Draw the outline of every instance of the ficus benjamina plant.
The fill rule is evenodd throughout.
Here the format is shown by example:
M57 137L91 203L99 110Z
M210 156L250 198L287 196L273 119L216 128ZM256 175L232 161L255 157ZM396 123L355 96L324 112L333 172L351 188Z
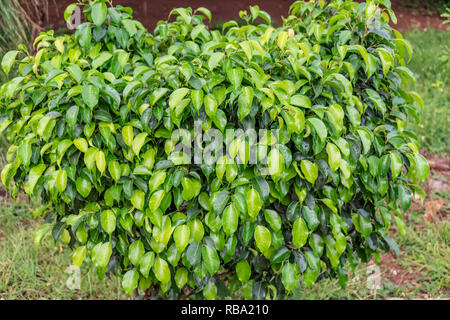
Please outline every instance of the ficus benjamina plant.
M429 167L425 158L419 154L417 135L406 127L408 117L417 118L424 104L418 93L406 89L415 77L406 66L412 55L410 43L388 24L396 19L388 0L374 0L364 3L342 0L297 1L293 3L281 27L273 28L270 16L256 5L238 14L242 20L225 22L219 29L208 28L212 16L207 8L179 8L172 10L167 21L160 21L152 34L141 23L132 19L132 10L103 0L79 2L68 7L64 15L68 21L78 5L85 17L74 33L58 36L52 31L42 33L35 41L33 55L23 46L4 55L1 66L6 75L14 67L18 74L0 88L0 130L10 143L0 180L14 198L22 190L31 197L39 197L43 205L33 213L46 219L34 236L37 244L47 235L73 248L73 265L95 268L100 278L111 273L121 277L124 292L172 299L242 297L249 299L282 298L300 284L310 286L323 277L337 277L342 287L359 262L379 261L381 251L400 250L389 234L391 224L403 235L406 229L401 214L409 208L413 194L425 197L420 185L428 177ZM201 138L213 131L227 151L196 161L191 150L207 150L209 144Z

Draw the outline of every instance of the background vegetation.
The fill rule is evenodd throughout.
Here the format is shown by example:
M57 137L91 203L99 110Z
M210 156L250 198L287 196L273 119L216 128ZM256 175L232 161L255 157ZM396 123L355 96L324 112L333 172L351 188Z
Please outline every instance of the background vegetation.
M371 289L368 285L373 277L370 273L373 269L371 265L358 268L346 289L341 289L337 280L324 279L312 288L299 287L294 292L292 299L346 299L437 298L450 299L450 222L448 216L450 212L449 166L450 142L450 61L439 60L450 47L450 33L429 29L407 31L404 36L414 45L414 56L409 66L416 74L417 83L413 89L421 94L425 102L425 110L420 116L420 125L411 121L409 125L418 133L424 153L430 159L432 174L425 186L428 196L424 204L416 201L406 215L408 230L403 238L393 230L393 235L402 250L399 258L391 254L382 257L380 265L380 284L377 289ZM119 279L112 277L108 280L99 281L94 273L90 274L82 269L80 289L69 289L66 283L70 275L64 271L71 265L71 249L56 246L49 237L39 248L33 245L33 231L43 222L38 219L33 219L32 212L36 204L28 201L23 197L13 200L7 197L4 190L0 190L0 299L126 299L125 295L121 292ZM0 60L4 53L19 43L29 43L38 25L32 22L23 7L17 6L16 0L0 0ZM2 166L5 147L4 141L0 136L0 166Z

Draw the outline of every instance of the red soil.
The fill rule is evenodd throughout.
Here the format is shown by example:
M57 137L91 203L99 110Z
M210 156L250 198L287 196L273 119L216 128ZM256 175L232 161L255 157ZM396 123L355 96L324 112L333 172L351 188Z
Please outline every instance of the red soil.
M240 10L248 10L250 5L259 5L260 9L268 12L279 26L282 23L281 16L287 17L289 7L295 0L226 0L228 1L195 0L114 0L114 4L132 7L134 11L134 17L143 23L148 29L152 31L158 21L167 19L170 12L173 8L182 7L191 7L194 9L200 7L206 7L211 10L213 18L213 22L223 22L237 18ZM450 25L442 25L443 20L437 13L423 8L415 9L408 9L401 5L402 0L392 0L392 6L398 20L398 24L394 27L402 31L409 30L416 28L422 29L429 28L433 28L445 31ZM46 24L57 28L65 26L63 15L64 9L75 0L50 0Z

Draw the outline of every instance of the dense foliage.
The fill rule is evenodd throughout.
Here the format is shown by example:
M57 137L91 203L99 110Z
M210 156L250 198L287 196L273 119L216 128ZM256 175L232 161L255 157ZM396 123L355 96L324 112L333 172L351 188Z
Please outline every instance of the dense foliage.
M110 272L123 275L122 286L129 295L137 288L170 298L192 295L209 299L241 294L246 298L275 298L290 292L300 282L310 286L322 276L336 276L344 286L348 272L360 262L377 261L382 250L399 249L387 231L394 221L401 233L405 232L401 213L409 208L414 191L423 197L423 190L418 186L429 174L428 162L418 152L417 136L404 126L409 115L415 117L423 102L417 93L402 89L414 77L404 63L411 58L411 47L400 33L388 26L389 18L396 20L387 0L359 3L344 0L295 2L281 28L272 28L270 16L255 6L240 14L243 23L226 22L220 30L210 30L205 23L212 18L207 8L181 8L171 11L172 22L161 21L151 35L132 16L131 8L107 6L105 0L79 3L87 20L71 35L55 36L52 30L42 34L35 40L36 55L30 55L24 46L5 55L1 65L6 74L14 63L19 62L19 74L0 88L1 131L12 144L7 153L8 164L2 170L0 179L14 197L22 187L29 196L39 196L44 206L34 213L45 217L45 224L35 233L36 244L48 234L74 248L73 264L95 266L100 276ZM209 132L220 132L227 155L213 152L201 162L194 161L192 150L210 151L215 142L207 138ZM77 3L65 10L68 19Z

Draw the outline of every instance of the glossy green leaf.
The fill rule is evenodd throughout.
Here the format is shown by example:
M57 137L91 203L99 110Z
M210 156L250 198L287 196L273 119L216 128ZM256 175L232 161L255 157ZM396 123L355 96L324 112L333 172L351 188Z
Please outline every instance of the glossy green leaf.
M292 230L292 241L295 246L300 249L302 247L306 244L308 238L309 232L308 228L305 221L300 217L294 222Z
M92 17L94 24L98 26L102 25L105 21L107 16L107 8L105 2L101 1L98 1L92 5Z
M153 267L154 273L157 279L163 284L169 283L171 280L171 273L169 267L167 263L163 258L157 257Z
M302 160L301 163L301 170L306 180L312 184L314 184L316 180L318 177L318 168L316 164L308 160Z
M258 192L253 188L251 188L248 192L246 196L246 200L248 209L248 213L250 217L255 218L261 210L263 203L262 203Z
M134 207L139 210L144 210L145 198L145 194L143 191L139 190L134 190L131 198L131 202Z
M7 52L4 56L3 56L1 64L2 69L5 73L7 77L8 76L11 68L13 65L19 52L20 51L15 50Z
M105 243L98 243L92 250L92 261L96 267L104 268L108 265L112 252L112 248L111 243L107 242Z
M92 189L92 185L91 182L84 178L80 177L78 177L76 181L76 188L79 194L84 198L88 197Z
M85 104L91 109L92 109L98 105L99 97L99 90L96 86L92 85L84 85L82 89L82 97Z
M241 120L247 116L251 111L254 94L253 89L250 87L245 86L242 88L242 92L239 97L238 102L239 107L238 110L238 116L239 120Z
M82 264L86 256L87 249L86 246L81 246L76 249L75 249L73 254L72 257L72 264L76 267L80 267Z
M239 280L240 281L243 283L247 283L249 280L251 276L251 268L247 260L242 260L238 262L236 266L236 273Z
M139 279L139 274L136 269L134 269L127 271L124 275L122 281L122 287L127 294L131 295L136 288L137 288Z
M25 185L24 189L25 193L32 195L33 193L36 185L39 179L47 167L45 164L39 164L31 169L28 176L28 179Z
M289 292L293 290L296 287L300 280L300 274L296 265L291 263L288 263L283 266L282 271L282 282L285 289Z
M212 276L218 272L220 265L220 260L216 250L208 245L204 245L202 249L202 257L205 264L207 270L210 275Z
M272 236L269 230L265 227L261 225L257 225L254 232L255 242L257 247L260 251L264 253L270 247L272 240Z
M140 265L142 256L144 255L144 248L143 243L139 240L135 240L137 241L132 242L129 247L128 250L128 257L133 265L138 266Z
M236 232L238 225L239 217L239 213L238 211L233 204L229 204L225 209L223 213L222 222L224 232L229 236Z
M175 230L173 236L178 252L183 252L187 246L189 242L190 236L190 228L186 225L179 225Z
M101 220L101 224L104 231L110 235L111 235L114 231L116 227L116 217L112 210L106 210L102 211L100 216Z
M173 109L180 104L180 103L189 92L190 90L187 88L179 88L172 93L169 98L169 105L171 109Z
M341 153L337 147L333 144L331 143L327 143L326 150L327 150L328 158L328 163L332 171L335 172L340 166L341 157Z

